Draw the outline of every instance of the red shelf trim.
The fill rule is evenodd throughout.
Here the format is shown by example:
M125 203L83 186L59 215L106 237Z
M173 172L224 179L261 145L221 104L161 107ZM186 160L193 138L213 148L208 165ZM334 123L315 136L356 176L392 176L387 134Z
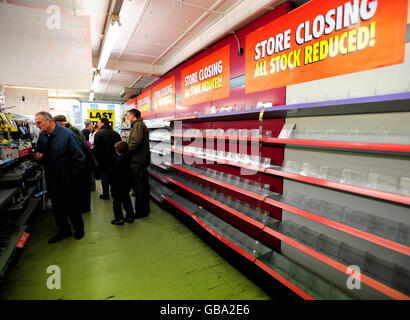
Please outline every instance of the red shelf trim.
M176 203L164 195L162 195L162 198L188 215L192 218L206 230L218 239L242 255L249 260L254 263L268 273L277 280L304 299L309 300L314 300L314 298L309 295L292 283L273 270L257 259L242 249L226 239L212 229L193 214Z
M278 144L301 145L311 146L326 147L343 148L365 150L390 151L397 152L410 152L410 145L400 144L373 143L363 142L355 142L333 141L312 140L294 139L285 139L273 138L269 138L263 141L267 143Z
M264 225L261 223L225 205L209 197L190 188L176 181L171 178L167 177L167 179L176 185L203 199L221 208L225 211L237 217L258 228L263 229Z
M190 135L174 134L170 134L170 137L190 138L194 138L194 139L198 138L207 139L228 140L250 141L255 141L262 142L266 140L266 138L244 137L222 136L218 136L200 135Z
M410 197L393 193L377 190L367 188L344 184L332 181L320 179L282 171L273 169L267 169L259 167L255 167L232 162L230 161L225 161L197 155L192 153L188 153L172 149L171 151L195 157L213 161L219 163L240 167L255 171L262 172L294 180L305 182L330 188L349 192L359 194L393 202L401 203L406 205L410 205Z
M168 183L168 181L155 174L151 172L149 172L150 175L161 181L165 183Z
M220 160L216 158L213 158L205 156L201 156L196 154L180 151L179 150L171 149L171 152L183 154L189 156L198 158L222 164L229 165L242 168L247 169L251 171L263 172L266 170L265 168L252 166L239 163L233 162L229 160Z
M212 183L242 194L249 196L260 201L264 201L265 197L261 195L242 189L228 184L215 179L210 178L208 177L189 170L187 169L182 168L172 164L170 164L170 166L178 170L186 173L192 176L194 176Z
M304 245L282 234L267 227L263 230L278 239L285 242L299 250L332 267L350 276L353 276L347 272L348 267ZM399 300L410 300L410 297L407 296L369 277L359 273L355 273L355 278L361 281L376 290L394 299Z
M229 161L222 161L194 154L172 149L171 151L202 159L214 161L215 162L233 166L245 168L251 170L269 174L298 181L300 181L333 189L340 190L352 193L366 196L389 201L403 204L410 205L410 197L393 193L377 190L357 186L339 183L333 181L310 177L292 173L279 170L259 167L255 167Z
M306 218L317 222L330 227L368 241L387 248L406 255L410 257L410 247L404 245L363 231L334 221L314 214L304 210L276 201L272 199L266 198L264 201L267 203L280 208L288 211L292 213Z
M182 211L187 214L192 218L206 230L210 233L215 237L239 253L252 262L253 262L257 259L236 245L226 239L207 225L201 220L193 214L176 203L167 197L163 195L162 196L163 198L170 203Z
M292 206L283 203L239 188L191 171L174 165L170 165L174 168L181 171L212 183L248 196L282 209L322 224L365 240L387 248L406 255L410 257L410 247L404 245L363 231L331 220Z
M338 270L350 276L350 275L347 271L347 267L344 265L302 244L269 228L262 225L262 230L267 233L280 240L285 242L299 250ZM394 299L403 300L410 300L410 297L407 296L377 281L371 278L361 274L361 281L362 281L371 287ZM218 204L217 202L175 181L172 182L189 191L197 195L204 198L208 201L214 202ZM226 211L233 213L234 210L231 209ZM307 213L311 216L313 214ZM287 207L291 206L283 205ZM333 222L335 224L339 224L334 222ZM346 228L350 227L344 226ZM168 178L166 179L173 180ZM377 238L379 237L373 236ZM382 239L386 241L388 240Z
M267 227L260 223L257 223L262 226L262 230L280 240L285 242L301 251L338 270L350 276L350 275L347 271L348 268L344 265L302 244L282 234ZM401 300L410 300L410 297L407 296L367 276L360 274L360 279L362 282L394 299ZM166 178L175 184L208 201L220 206L225 210L243 219L249 223L255 224L250 221L255 221L230 208L192 189L181 184L170 178Z
M362 187L335 182L333 181L320 179L287 172L274 169L266 169L265 171L266 173L294 180L305 182L312 184L353 193L389 201L403 204L410 205L410 197L393 193L377 190Z
M399 152L405 152L410 153L410 145L402 144L375 143L367 142L356 142L315 140L295 139L266 138L239 137L221 136L196 135L170 134L171 137L192 138L215 139L219 139L247 141L257 141L265 143L284 145L292 145L315 146L319 147L351 149L366 150L382 151Z
M257 265L266 272L268 273L277 280L283 284L291 290L297 294L305 300L315 300L314 298L302 290L294 284L282 276L278 273L262 262L256 258L255 263Z

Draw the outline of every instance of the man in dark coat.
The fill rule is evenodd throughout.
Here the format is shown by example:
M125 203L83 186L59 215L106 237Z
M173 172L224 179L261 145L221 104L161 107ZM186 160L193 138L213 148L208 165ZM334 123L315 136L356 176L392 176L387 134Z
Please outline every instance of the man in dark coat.
M80 212L83 213L91 211L91 190L90 186L91 182L91 174L97 169L97 165L96 161L86 140L82 132L76 127L69 123L64 115L57 115L52 119L60 125L67 128L73 132L76 136L80 145L82 151L86 157L86 165L81 175L81 180L78 188L80 199L79 197Z
M93 127L93 125L91 121L90 120L86 120L85 123L85 128L81 131L84 136L86 141L89 141L89 137L92 129Z
M35 121L36 125L41 131L36 148L35 158L44 166L47 190L50 197L56 223L60 230L57 235L49 240L49 243L55 243L72 234L71 227L67 218L68 217L75 232L75 239L81 239L84 235L84 224L80 213L77 199L78 195L77 190L79 181L79 177L85 166L85 156L83 153L76 137L70 130L59 125L54 122L51 115L46 112L40 112L35 115Z
M136 219L148 216L150 211L150 189L147 169L150 162L149 131L142 120L140 111L136 109L131 109L127 111L127 117L130 122L132 127L129 134L128 141L129 154L131 163L131 168L133 172L133 187L135 194L135 213L134 218Z
M109 177L113 169L113 167L117 157L116 151L114 145L116 142L121 141L121 136L115 131L112 128L109 124L109 120L106 118L101 118L101 123L102 125L99 131L95 134L93 151L96 159L98 163L99 171L101 177L101 181L103 192L102 196L101 194L99 199L103 199L107 200L110 199L109 190Z

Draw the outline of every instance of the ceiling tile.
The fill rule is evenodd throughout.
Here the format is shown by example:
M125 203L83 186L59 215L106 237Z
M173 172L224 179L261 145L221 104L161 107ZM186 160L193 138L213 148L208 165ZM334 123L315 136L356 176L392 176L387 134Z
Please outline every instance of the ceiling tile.
M191 31L191 33L198 34L202 33L201 32L209 27L218 20L222 17L222 15L218 13L210 13L207 17L194 28Z
M168 47L164 45L160 45L147 42L143 42L135 40L134 40L129 43L128 49L127 47L126 53L132 52L132 53L151 56L159 56L164 50Z
M158 58L155 56L156 57L137 55L139 54L134 54L127 51L128 52L125 52L121 58L121 60L125 61L129 61L143 63L152 63Z
M56 2L51 0L7 0L6 2L9 4L19 5L22 6L34 8L40 8L38 9L46 8L51 5L56 5ZM68 8L72 9L72 0L60 0L57 5L61 8Z
M151 21L145 21L140 23L136 30L135 34L133 39L144 41L148 41L160 44L169 45L176 41L183 33L183 31L177 31L177 30L158 25Z
M242 0L224 0L216 9L215 7L215 11L222 13L224 13L224 14L233 9L233 7L237 5L242 2L244 1Z
M136 23L135 19L131 19L124 17L120 17L121 27L121 31L120 31L117 39L115 44L113 48L114 51L125 51L128 40L131 38Z
M205 9L209 9L217 2L219 2L216 0L187 0L183 1L184 6L195 6L200 7Z
M112 80L114 83L118 83L124 85L128 85L130 81L132 82L141 74L139 73L134 72L120 71L122 72L117 72L113 74Z
M76 0L76 9L80 10L89 10L93 12L95 15L96 13L103 14L107 14L109 7L110 1L108 0Z
M192 32L187 34L177 43L175 47L171 48L167 53L162 56L158 63L161 64L165 63L168 59L175 55L180 49L181 48L187 45L192 41L204 30L210 25L221 17L221 15L217 13L211 13L207 18L192 30ZM198 48L198 50L199 50L203 48Z
M123 5L120 12L120 20L125 18L128 19L132 20L136 22L139 17L140 13L141 15L141 10L143 9L144 1L140 0L131 0L133 1L127 0L123 0Z
M164 26L172 27L183 30L187 30L192 23L197 20L200 16L206 12L205 10L196 7L188 6L184 6L180 7L174 4L174 1L166 0L154 0L156 1L151 1L142 19L142 22L152 22L154 21Z
M120 58L120 52L116 51L112 51L110 55L109 59L116 59L116 60Z

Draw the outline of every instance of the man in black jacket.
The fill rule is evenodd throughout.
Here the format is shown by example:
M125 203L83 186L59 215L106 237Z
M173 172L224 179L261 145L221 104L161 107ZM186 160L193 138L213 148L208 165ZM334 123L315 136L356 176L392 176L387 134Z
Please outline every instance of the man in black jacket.
M109 120L106 118L101 118L101 122L102 126L100 130L95 134L93 151L99 167L99 172L101 177L101 181L103 192L102 196L101 194L99 199L103 199L107 200L110 199L109 190L109 177L113 169L113 167L117 157L116 151L114 145L116 142L121 141L121 136L115 131L112 128L109 124Z
M35 122L41 133L38 140L36 148L35 158L44 166L47 190L50 196L55 219L57 225L60 229L57 235L49 240L49 243L54 243L63 239L71 235L71 227L67 220L68 216L75 232L75 239L81 239L84 235L84 226L82 217L79 211L77 190L80 179L79 177L85 166L85 156L82 151L77 139L73 132L55 123L49 113L45 112L40 112L35 115Z

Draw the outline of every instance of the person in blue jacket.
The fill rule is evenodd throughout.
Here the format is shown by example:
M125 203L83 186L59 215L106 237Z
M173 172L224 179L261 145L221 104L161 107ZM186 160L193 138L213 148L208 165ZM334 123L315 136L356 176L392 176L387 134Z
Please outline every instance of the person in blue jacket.
M41 132L36 147L35 158L44 167L47 190L51 200L55 221L60 230L53 238L49 239L49 243L54 243L72 235L72 231L68 220L69 219L75 232L75 239L81 239L84 235L84 225L78 204L78 197L77 192L80 179L80 174L86 166L86 158L74 133L70 130L55 123L48 112L40 112L35 115L35 123Z

